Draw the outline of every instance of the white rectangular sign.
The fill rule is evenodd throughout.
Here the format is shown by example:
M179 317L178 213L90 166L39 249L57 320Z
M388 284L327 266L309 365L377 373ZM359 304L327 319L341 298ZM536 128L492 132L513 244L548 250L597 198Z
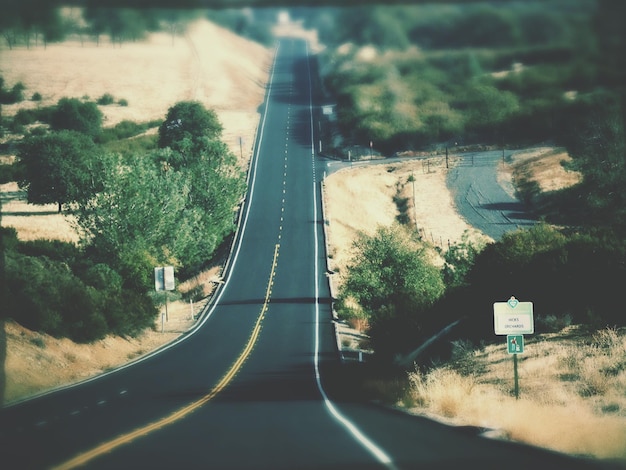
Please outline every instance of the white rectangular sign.
M154 268L155 280L155 290L158 291L166 290L166 291L175 289L175 283L174 270L173 266L168 266L164 267L158 267Z
M516 298L511 298L508 302L498 302L494 303L494 327L496 335L509 335L534 334L533 306L532 302L519 302Z

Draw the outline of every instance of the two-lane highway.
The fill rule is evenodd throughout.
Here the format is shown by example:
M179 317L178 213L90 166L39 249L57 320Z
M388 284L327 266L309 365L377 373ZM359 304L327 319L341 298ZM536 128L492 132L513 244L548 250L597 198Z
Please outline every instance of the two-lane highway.
M325 371L338 368L339 360L330 307L316 157L310 69L306 42L286 39L278 44L249 176L249 187L241 223L222 288L195 330L172 346L135 364L86 383L6 408L0 412L0 465L4 468L124 468L285 469L454 468L461 466L520 468L535 466L574 468L599 468L586 463L527 447L492 441L426 420L370 404L346 401L333 401L326 390Z

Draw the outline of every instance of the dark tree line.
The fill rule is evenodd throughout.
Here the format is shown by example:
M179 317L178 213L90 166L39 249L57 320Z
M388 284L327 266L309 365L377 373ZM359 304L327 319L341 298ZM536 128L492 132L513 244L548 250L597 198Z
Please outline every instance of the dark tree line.
M71 14L62 14L63 2L34 0L17 1L13 0L4 0L5 4L1 6L0 31L8 48L20 45L29 47L42 43L59 42L71 35L79 36L83 40L89 38L98 44L104 35L115 43L140 40L148 33L158 31L166 31L174 37L184 33L189 22L205 16L245 37L267 44L271 42L271 25L275 22L276 11L271 9L263 10L245 11L224 9L212 10L188 8L176 8L180 5L161 6L156 2L141 4L130 2L124 5L114 5L109 2L104 3L94 0L90 0L75 6Z

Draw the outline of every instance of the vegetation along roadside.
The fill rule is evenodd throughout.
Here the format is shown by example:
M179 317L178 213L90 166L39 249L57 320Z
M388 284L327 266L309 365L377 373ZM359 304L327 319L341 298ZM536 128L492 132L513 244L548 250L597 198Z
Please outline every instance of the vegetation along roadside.
M427 225L413 217L407 192L421 182L419 173L393 181L381 228L370 218L370 228L343 241L351 252L336 269L339 286L336 307L341 320L361 326L365 343L359 348L375 352L371 362L350 367L334 393L348 393L486 429L500 429L501 436L575 454L624 460L624 413L623 312L615 307L624 278L624 208L621 189L624 179L623 46L623 30L615 28L610 2L581 2L561 16L530 1L523 13L481 5L453 6L445 11L416 7L322 10L307 17L327 46L318 63L322 76L319 93L336 103L336 123L329 121L323 147L329 158L344 160L358 156L354 146L388 156L406 151L439 154L453 144L522 147L548 140L570 156L563 168L581 175L581 179L565 189L547 191L532 174L515 173L516 191L542 223L530 230L511 233L497 241L476 240L472 235L439 246L412 227ZM190 156L223 155L224 173L235 188L241 182L217 133L200 142L178 137L178 115L163 117L144 151L153 159L139 159L123 152L90 160L85 167L124 168L125 181L88 179L94 192L66 192L66 200L53 199L54 209L79 208L73 215L92 234L101 232L109 237L91 239L96 254L122 248L124 264L93 267L80 258L78 248L54 242L23 242L9 232L3 239L7 251L22 257L38 254L32 268L56 273L86 306L97 305L97 296L81 293L83 279L65 266L88 278L90 287L99 282L111 288L128 289L137 281L145 293L150 289L145 269L153 264L206 258L184 242L171 248L155 239L139 239L125 247L99 223L96 210L108 202L88 207L82 195L115 194L134 184L141 190L186 191L192 195L197 183L185 171ZM527 354L520 359L521 399L512 398L508 357L493 336L491 311L495 292L535 301L537 312L536 335L528 339ZM409 367L397 367L399 357L406 357L439 332L458 321L458 327L416 357ZM137 312L150 305L151 312L126 328L129 337L155 321L154 303L138 295ZM347 216L335 212L330 201L331 238L336 225L349 224ZM450 28L466 32L462 44L450 42L454 35L432 34ZM52 328L59 328L63 319L45 310L43 317ZM46 133L33 129L29 136L33 146L41 145ZM74 129L59 129L59 138L79 141ZM16 179L29 174L21 164L10 167ZM232 224L232 208L227 203L220 220ZM370 181L370 188L388 187L382 175ZM90 327L66 329L63 334L81 334L95 330ZM540 17L544 35L528 37ZM339 254L341 242L330 239L331 257ZM477 37L472 31L492 31L495 24L504 29ZM94 315L89 325L104 325L101 317ZM33 341L43 355L45 339ZM216 248L228 229L215 235ZM117 326L116 318L104 318L104 324ZM67 108L81 110L85 99ZM194 100L184 100L185 107L197 107ZM333 28L331 19L342 22L343 28ZM51 104L61 109L61 98ZM211 111L199 108L199 117ZM174 102L164 108L175 110Z

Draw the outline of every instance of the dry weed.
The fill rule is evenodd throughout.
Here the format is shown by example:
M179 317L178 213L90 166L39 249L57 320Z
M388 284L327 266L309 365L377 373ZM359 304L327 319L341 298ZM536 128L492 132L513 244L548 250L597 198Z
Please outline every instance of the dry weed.
M409 374L409 380L412 386L412 397L416 403L427 408L431 412L449 418L454 418L458 416L471 395L476 383L473 377L469 376L463 376L457 372L447 368L434 369L425 375L418 371Z
M448 368L435 369L425 374L418 372L408 374L416 412L439 416L459 424L497 428L510 439L574 455L584 455L604 459L626 460L626 358L626 335L623 330L609 329L602 330L590 337L582 337L570 328L563 331L563 336L571 339L559 340L559 335L550 335L527 342L527 350L519 359L520 399L515 399L511 394L513 378L512 362L503 345L490 345L476 352L462 351L462 356L475 364L472 376L465 376Z

